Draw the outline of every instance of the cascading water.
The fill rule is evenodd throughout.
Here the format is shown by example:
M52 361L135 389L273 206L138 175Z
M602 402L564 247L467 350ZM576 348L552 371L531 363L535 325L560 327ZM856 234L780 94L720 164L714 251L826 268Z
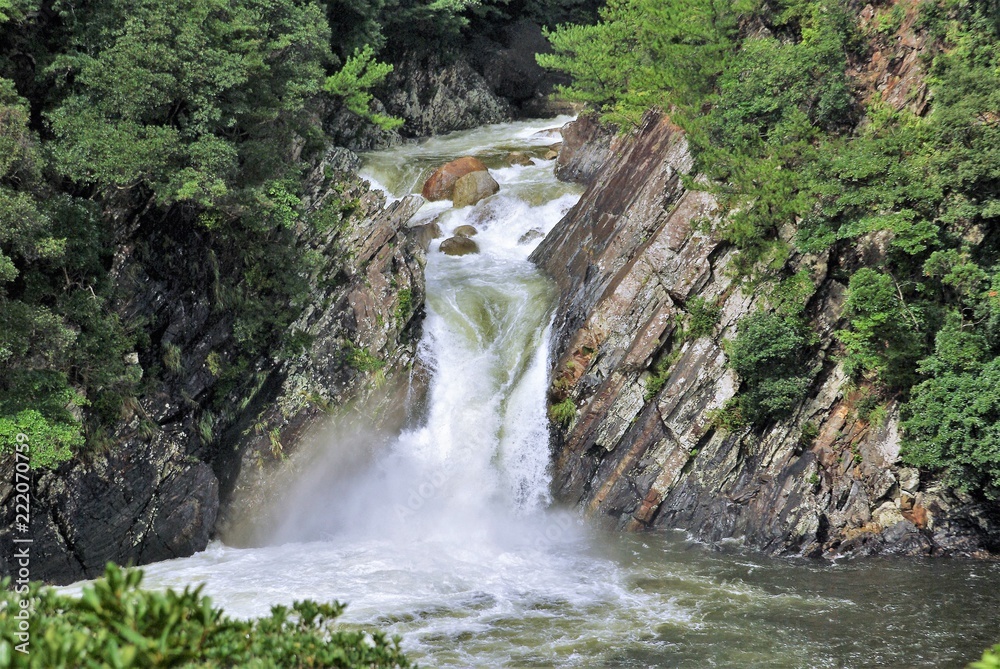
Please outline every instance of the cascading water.
M404 636L404 647L424 666L832 667L957 665L994 640L988 621L1000 619L1000 567L984 563L891 561L831 564L758 558L735 551L713 552L680 536L623 536L587 529L573 512L548 509L547 344L555 291L526 258L537 241L521 240L548 231L577 200L579 188L555 181L550 160L525 167L501 167L499 159L511 150L531 150L558 140L542 130L560 125L563 119L488 127L366 156L366 175L395 197L417 191L430 169L461 155L481 156L501 185L501 193L475 206L454 211L449 202L424 205L413 224L436 219L447 234L463 223L476 226L481 254L449 258L431 247L427 269L427 316L420 354L433 372L427 418L351 470L338 457L320 458L288 492L286 512L269 545L241 550L217 543L197 556L146 566L147 586L160 587L206 583L206 591L233 616L254 616L294 599L340 600L349 604L343 620ZM331 439L331 454L344 449Z

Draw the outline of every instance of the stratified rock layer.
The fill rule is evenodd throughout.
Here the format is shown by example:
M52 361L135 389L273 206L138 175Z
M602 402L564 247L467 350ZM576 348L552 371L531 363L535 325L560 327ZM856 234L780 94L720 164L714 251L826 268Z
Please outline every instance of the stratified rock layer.
M931 478L899 464L899 407L890 405L883 425L870 424L855 417L854 404L858 396L831 354L835 330L841 328L845 286L831 268L850 271L859 265L859 254L878 254L877 240L839 255L793 256L788 260L791 270L807 269L814 283L807 311L820 342L811 361L818 371L807 398L789 418L757 430L724 431L715 427L714 413L739 390L739 381L727 367L723 341L734 336L737 321L760 306L756 294L744 294L726 271L735 251L706 231L717 210L710 194L685 189L679 178L693 166L684 135L663 116L652 114L630 136L610 140L607 132L587 119L567 127L561 166L578 165L571 176L592 183L579 202L537 248L531 258L556 280L560 293L553 338L555 366L550 396L553 403L571 399L578 410L569 426L553 425L554 495L626 529L681 528L707 540L737 539L769 553L817 556L887 552L918 555L956 553L984 556L1000 548L1000 517L997 507L946 489ZM689 299L696 296L721 306L721 320L712 335L691 339L673 336ZM652 367L666 360L667 378L653 380ZM594 171L594 163L601 154L607 159Z

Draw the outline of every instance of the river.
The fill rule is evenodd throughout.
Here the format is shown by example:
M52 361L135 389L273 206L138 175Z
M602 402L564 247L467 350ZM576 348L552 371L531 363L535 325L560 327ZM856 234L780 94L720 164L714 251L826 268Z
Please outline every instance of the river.
M707 547L679 533L628 535L608 533L584 523L575 512L550 507L548 429L545 406L549 328L555 295L552 285L526 258L539 240L521 240L525 233L549 231L579 197L581 188L554 180L552 161L537 159L535 166L504 166L510 149L540 153L559 138L543 131L564 123L565 119L499 125L451 135L364 156L364 174L394 198L417 191L432 168L460 155L480 155L501 185L500 193L476 206L454 211L447 202L425 204L413 224L437 219L446 233L463 224L475 225L481 254L447 257L432 244L427 261L427 317L419 354L432 371L428 415L388 444L365 469L344 477L335 457L309 474L328 493L317 495L314 487L291 492L290 511L265 546L239 549L216 543L195 556L146 566L147 586L160 587L206 583L206 592L234 616L265 614L271 605L306 598L348 602L343 621L402 635L404 649L424 667L961 667L1000 637L1000 564L955 560L859 560L839 563L758 557L732 546ZM330 452L352 447L331 438Z

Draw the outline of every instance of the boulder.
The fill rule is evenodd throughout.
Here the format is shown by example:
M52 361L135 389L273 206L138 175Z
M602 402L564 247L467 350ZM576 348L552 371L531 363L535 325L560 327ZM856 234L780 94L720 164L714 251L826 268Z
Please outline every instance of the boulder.
M522 235L518 240L518 245L523 245L531 242L537 239L544 237L544 234L540 231L536 229L531 229Z
M509 153L506 159L509 165L530 166L535 164L529 155L520 151L515 151Z
M475 158L466 156L452 161L439 168L428 178L423 187L422 192L423 197L430 201L439 201L451 198L456 182L465 175L476 172L484 172L488 169L482 162Z
M408 229L408 235L426 252L429 248L431 241L442 236L442 231L438 222L432 222L424 224L413 226Z
M461 237L470 238L479 233L476 228L470 225L463 225L456 228L454 232L454 236Z
M453 236L443 241L440 246L440 251L448 255L455 256L461 256L469 254L474 254L479 252L479 247L474 241L466 237Z
M464 175L455 182L452 195L453 204L457 208L472 205L500 191L499 185L487 171L476 171Z
M561 142L550 146L547 150L543 155L544 160L552 160L556 159L559 155L560 150L562 146Z

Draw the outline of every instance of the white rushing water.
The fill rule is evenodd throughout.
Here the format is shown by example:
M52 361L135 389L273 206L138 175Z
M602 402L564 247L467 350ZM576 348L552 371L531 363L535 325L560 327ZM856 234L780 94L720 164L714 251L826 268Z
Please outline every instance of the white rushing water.
M502 187L499 194L473 207L453 209L450 202L426 203L410 225L436 220L448 238L458 225L474 224L481 253L454 258L438 252L440 239L431 244L426 271L428 310L419 354L432 371L428 416L420 426L406 431L365 469L345 480L328 471L337 491L318 500L311 491L294 503L275 537L288 543L240 550L217 544L197 556L147 567L147 584L163 587L205 582L209 593L233 615L260 616L273 604L298 598L335 599L349 603L344 620L403 634L405 647L438 666L493 666L519 656L530 663L556 657L585 663L592 643L613 644L614 636L632 633L636 620L607 618L611 611L628 610L655 620L682 619L684 615L667 600L638 601L611 562L588 555L586 531L574 513L550 511L548 423L546 415L549 328L555 299L551 283L527 259L531 251L579 198L580 188L554 180L553 161L536 158L533 166L505 166L503 159L513 148L541 154L560 137L550 132L568 119L512 124L448 136L368 156L363 174L394 198L418 190L433 168L463 154L483 158ZM519 644L512 637L527 626L546 631Z
M922 587L915 567L802 564L711 552L682 538L608 535L586 528L574 512L550 510L548 425L545 414L548 338L554 298L552 286L526 258L538 242L518 243L527 232L548 232L579 197L580 188L555 181L550 160L526 167L502 166L509 150L535 151L560 139L547 131L568 119L496 125L366 156L365 175L395 198L418 190L431 169L460 155L480 155L501 185L500 193L476 206L454 211L448 202L425 204L412 224L437 219L447 235L461 224L475 225L481 254L448 258L432 243L427 264L427 316L420 354L432 371L428 416L354 469L345 470L336 454L355 446L335 437L322 446L333 454L288 491L287 512L264 547L235 548L216 543L197 556L145 566L148 587L179 587L199 583L232 616L265 614L272 605L306 598L347 602L343 621L402 635L404 648L424 666L751 667L942 666L963 658L954 638L975 647L985 626L968 604L1000 581L1000 570L984 566L947 575L939 569ZM900 630L926 627L945 618L956 621L941 638L892 632L882 621L893 620ZM908 603L878 593L892 582L917 599ZM984 599L978 604L984 621L998 607ZM950 583L947 593L929 591Z

